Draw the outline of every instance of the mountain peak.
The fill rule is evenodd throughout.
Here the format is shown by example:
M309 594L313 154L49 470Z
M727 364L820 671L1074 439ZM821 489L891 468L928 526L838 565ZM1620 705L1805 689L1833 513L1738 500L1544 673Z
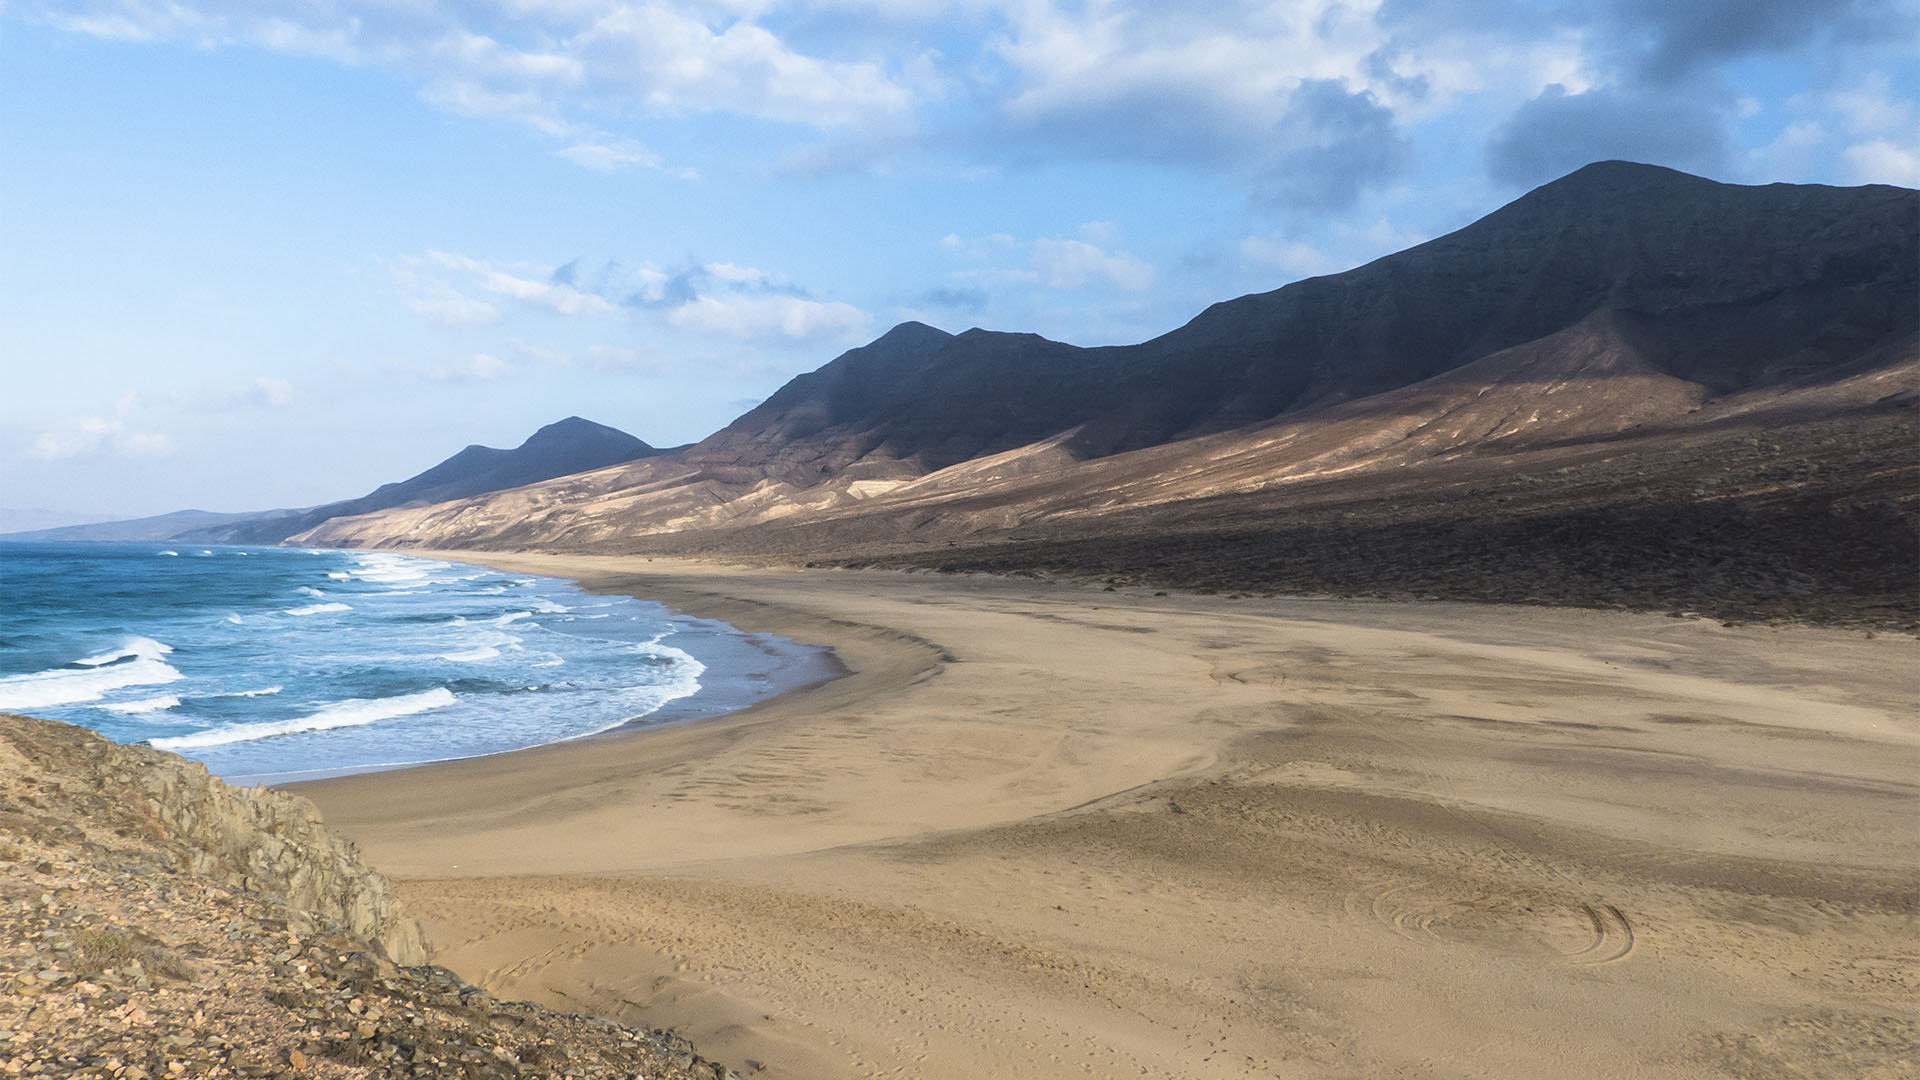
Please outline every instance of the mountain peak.
M1661 166L1622 160L1606 160L1590 163L1573 172L1535 188L1509 206L1520 207L1535 203L1569 200L1602 203L1614 199L1661 197L1683 192L1703 192L1728 186L1713 180Z
M871 345L887 344L908 344L943 341L952 337L948 332L918 321L910 320L896 325L871 343Z
M654 449L643 441L617 429L575 416L570 416L540 428L521 444L520 449L539 449L587 443L602 443L630 448L637 454Z

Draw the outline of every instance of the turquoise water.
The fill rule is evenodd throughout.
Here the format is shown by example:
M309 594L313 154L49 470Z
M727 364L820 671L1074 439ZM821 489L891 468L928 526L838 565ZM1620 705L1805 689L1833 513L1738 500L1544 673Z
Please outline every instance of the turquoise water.
M0 709L85 725L121 743L144 743L194 758L228 779L295 779L487 754L586 736L634 722L723 711L788 686L802 669L817 672L822 651L704 621L676 617L652 602L587 593L566 582L390 553L137 544L0 544Z

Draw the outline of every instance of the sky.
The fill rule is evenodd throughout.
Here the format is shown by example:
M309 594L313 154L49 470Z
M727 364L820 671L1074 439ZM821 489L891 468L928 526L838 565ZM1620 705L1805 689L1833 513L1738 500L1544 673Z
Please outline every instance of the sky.
M1213 302L1352 267L1461 226L1593 159L1644 160L1735 183L1920 184L1920 30L1905 0L1283 0L1183 6L1139 0L73 0L0 0L0 529L195 509L247 511L344 499L417 472L471 443L512 447L545 422L580 414L664 447L702 439L801 373L912 318L943 328L1029 331L1081 345L1136 342L1176 328Z

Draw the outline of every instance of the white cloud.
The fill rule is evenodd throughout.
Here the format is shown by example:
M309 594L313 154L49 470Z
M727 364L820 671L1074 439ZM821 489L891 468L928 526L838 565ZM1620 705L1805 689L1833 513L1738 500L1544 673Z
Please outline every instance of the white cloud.
M581 141L555 151L555 155L583 167L600 172L610 173L638 167L653 169L663 168L660 158L641 144L629 139L602 139Z
M788 344L848 340L864 332L873 320L864 310L844 302L817 299L784 278L757 267L726 261L694 263L672 272L647 264L634 269L609 262L599 268L581 269L578 259L540 277L527 264L501 264L435 249L420 257L404 256L389 261L397 283L413 295L408 302L415 311L448 325L485 323L504 316L489 304L468 297L446 283L430 281L424 267L448 271L471 287L560 315L587 318L617 316L657 319L672 330L730 340ZM577 360L597 369L657 367L659 360L619 346L594 345L578 356L510 338L505 346L518 356L550 364L573 365ZM428 369L428 377L442 380L493 378L505 373L505 365L488 355L483 360Z
M1078 238L1041 237L1026 243L1003 233L972 240L951 233L936 243L940 249L978 263L1025 257L1025 266L1005 266L957 271L954 277L996 284L1039 286L1060 290L1115 287L1128 292L1141 292L1151 287L1156 277L1153 266L1132 252L1113 249L1118 241L1118 231L1110 222L1089 222L1078 228Z
M491 304L465 295L447 286L432 286L424 295L408 300L409 308L428 321L447 328L466 329L493 324L500 320L502 314Z
M1592 5L1495 2L1426 4L1373 0L1225 0L1196 6L1126 0L665 0L14 0L7 13L102 38L261 48L398 72L439 108L521 124L550 137L552 154L591 170L664 169L654 150L600 127L610 118L732 114L795 124L827 134L817 147L771 138L767 148L799 171L948 169L951 176L1062 158L1116 159L1233 176L1262 200L1334 210L1394 183L1417 153L1409 128L1447 116L1443 137L1470 156L1497 122L1554 85L1572 99L1607 91L1634 102L1667 96L1720 119L1754 116L1775 105L1779 86L1735 69L1734 61L1763 54L1802 68L1844 71L1856 44L1877 71L1912 24L1885 0L1807 5L1775 0L1722 27L1713 4L1612 0ZM1825 104L1850 116L1851 144L1894 143L1914 125L1914 107L1875 74ZM1873 26L1881 44L1859 44Z
M1895 99L1886 74L1876 73L1868 76L1853 88L1828 95L1827 105L1845 118L1850 130L1856 134L1897 136L1920 128L1914 101Z
M1749 152L1750 172L1758 178L1766 180L1800 179L1809 175L1816 166L1825 162L1831 155L1826 149L1828 134L1820 123L1809 119L1789 123L1770 143Z
M759 285L768 283L768 276L758 268L738 266L730 263L708 263L703 266L706 272L723 282L735 285Z
M603 315L615 311L614 305L603 297L577 289L570 285L536 281L497 271L484 273L479 282L481 288L568 316Z
M1912 187L1920 185L1920 139L1914 135L1920 128L1920 109L1914 101L1895 98L1887 76L1874 72L1849 89L1830 93L1821 101L1844 124L1849 143L1841 153L1849 174L1847 178L1857 183L1881 183Z
M1242 259L1253 266L1275 268L1294 278L1332 274L1355 268L1382 256L1415 246L1431 237L1400 228L1383 218L1368 224L1337 223L1323 233L1320 245L1311 244L1286 232L1249 235L1242 240L1239 249Z
M669 309L665 319L672 328L705 335L746 340L783 340L798 342L857 338L865 333L872 322L870 316L856 307L840 302L823 302L790 296L731 293L699 297Z
M913 104L910 90L898 84L874 61L828 61L796 53L770 31L742 18L717 30L700 18L659 5L619 5L569 40L569 47L589 65L600 93L621 97L660 113L730 111L822 127L837 127L905 111Z
M575 131L574 117L597 112L709 113L723 110L829 129L905 112L912 106L921 58L918 50L852 59L807 55L758 23L769 5L736 3L497 0L494 4L456 5L387 0L337 0L326 4L285 0L87 0L61 5L30 2L47 22L67 31L120 40L181 42L204 48L241 45L395 69L416 80L425 99L452 112L506 119L558 137ZM572 156L605 161L587 142Z
M1111 252L1083 240L1042 238L1034 242L1031 258L1033 269L1040 283L1054 289L1077 289L1093 282L1105 281L1128 291L1141 291L1150 287L1154 277L1153 267L1128 252Z
M487 262L441 251L429 251L427 260L444 268L472 273L478 288L566 316L592 316L609 314L616 310L615 305L600 295L581 290L572 285L553 281L540 281L496 269ZM417 302L413 304L417 312L421 307Z
M119 418L86 417L69 426L39 433L27 452L30 457L42 460L61 460L107 453L124 458L145 458L168 456L175 450L172 440L166 434L132 430Z
M1276 268L1296 277L1310 277L1329 273L1342 269L1335 260L1304 241L1276 234L1248 236L1240 244L1241 255L1248 262Z
M1876 139L1847 147L1843 154L1856 182L1890 184L1908 187L1920 187L1920 148L1911 142L1901 145L1887 139Z

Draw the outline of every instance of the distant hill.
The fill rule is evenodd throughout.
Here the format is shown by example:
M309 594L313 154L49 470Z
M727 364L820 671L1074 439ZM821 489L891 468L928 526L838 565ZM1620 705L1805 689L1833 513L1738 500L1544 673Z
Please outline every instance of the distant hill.
M516 448L508 450L471 445L442 462L406 480L384 485L360 498L322 505L285 517L265 517L193 530L177 538L190 543L274 544L335 517L363 514L395 507L436 503L510 488L647 457L661 452L626 432L574 416L542 427Z
M140 541L197 543L274 544L335 517L468 497L631 461L661 452L632 435L576 416L542 427L515 449L500 449L471 445L435 466L404 481L387 484L362 497L310 508L235 515L188 511L137 520L83 525L4 536L10 540L106 541Z
M218 513L195 510L186 510L144 518L73 525L0 534L0 540L27 542L164 542L178 538L184 532L205 529L258 520L266 516L258 513ZM267 512L289 518L300 511L285 510Z
M1920 193L1890 186L1730 185L1647 165L1603 161L1546 185L1458 231L1351 270L1216 304L1180 328L1137 345L1085 349L1031 335L904 324L792 382L700 444L622 466L437 505L334 519L303 537L322 544L692 553L956 568L1089 567L1178 584L1409 589L1504 599L1659 604L1657 597L1744 596L1740 610L1793 610L1849 592L1913 612L1920 494L1915 386L1920 369Z

